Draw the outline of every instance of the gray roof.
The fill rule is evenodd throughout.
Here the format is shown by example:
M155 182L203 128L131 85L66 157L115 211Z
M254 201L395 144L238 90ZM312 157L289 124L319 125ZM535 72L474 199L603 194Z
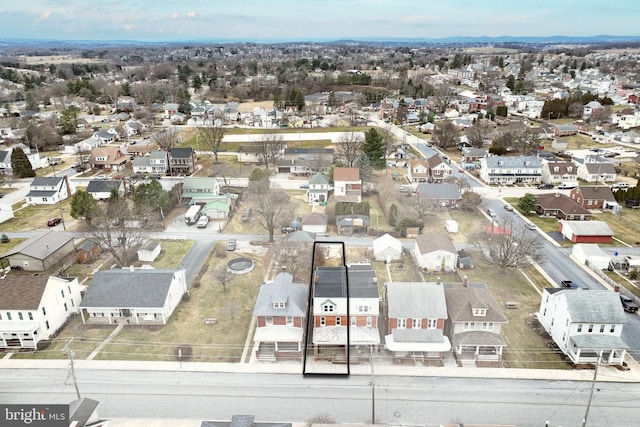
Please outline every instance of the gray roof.
M150 157L146 156L137 156L139 157L134 157L132 164L135 168L136 167L150 166L151 162L151 161Z
M193 148L189 147L184 148L180 147L178 148L172 148L169 153L170 157L175 159L176 158L191 158L193 153Z
M32 190L25 196L28 197L53 197L57 192L58 191L52 190Z
M263 283L260 288L253 312L253 316L281 316L304 317L306 313L306 309L308 298L309 286L299 283L293 283L293 279L292 275L286 272L281 272L275 278L273 282ZM274 308L274 302L282 302L286 303L284 308Z
M308 181L309 184L328 185L329 183L329 177L326 175L322 173L319 172L310 177Z
M438 285L434 283L414 282L388 282L386 286L388 310L388 318L438 318L445 319L448 317L444 289L443 285Z
M415 238L416 244L421 254L425 254L441 250L456 254L457 254L456 248L448 236L437 232L429 232L431 233L421 234Z
M603 221L560 221L563 226L569 226L573 234L580 236L612 236L615 234L607 223Z
M64 179L63 177L35 177L32 182L30 186L59 186L60 184Z
M302 225L327 225L327 221L328 219L327 215L320 213L316 212L312 212L303 217L301 221Z
M569 317L573 323L619 324L627 324L626 317L617 293L607 290L577 290L562 293L566 300L569 312ZM557 295L561 294L558 291Z
M100 402L89 398L82 398L77 400L73 401L69 404L69 423L77 422L77 426L82 427L86 426L87 422L91 419L95 412Z
M310 232L301 230L297 230L297 231L290 233L283 239L289 242L306 243L313 243L316 239L315 233Z
M418 184L416 191L420 198L425 199L448 200L460 200L462 197L457 184L445 183L437 184L429 183Z
M345 298L347 294L345 271L345 267L318 267L316 270L314 291L315 289L315 293L314 297L341 298ZM370 264L353 264L348 267L349 295L350 298L378 298L379 294L376 275Z
M469 321L503 323L508 323L507 319L487 287L483 284L470 284L466 287L460 284L446 284L444 290L449 316L453 322L462 322ZM486 314L483 316L475 316L472 309L486 309Z
M79 307L87 308L91 307L102 308L108 307L129 308L162 308L166 301L172 280L178 270L166 270L140 269L133 271L126 269L119 270L115 269L96 272Z
M485 158L487 168L542 168L542 161L540 158L533 156L490 156Z
M399 329L397 328L392 330L391 334L395 342L407 342L430 343L443 343L445 340L442 329L415 329L411 328L405 329Z
M101 192L109 193L113 189L119 190L119 189L122 184L122 180L91 180L88 184L86 191L89 193L103 193Z
M53 231L48 231L41 235L27 240L26 240L9 251L3 254L0 258L4 258L16 254L20 253L33 258L43 260L74 239L73 236L64 233Z

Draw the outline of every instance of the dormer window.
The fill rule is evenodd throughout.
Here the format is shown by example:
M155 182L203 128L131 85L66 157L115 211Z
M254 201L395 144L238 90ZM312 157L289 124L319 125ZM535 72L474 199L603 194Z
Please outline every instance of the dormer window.
M336 304L331 301L325 301L321 306L323 314L324 313L334 313L336 310Z
M370 306L368 305L358 305L357 309L358 311L358 313L369 313L370 311Z
M273 308L278 309L282 309L286 307L286 303L281 301L274 301L273 304Z
M473 310L473 315L476 316L486 316L487 309L481 308L476 308L474 309Z

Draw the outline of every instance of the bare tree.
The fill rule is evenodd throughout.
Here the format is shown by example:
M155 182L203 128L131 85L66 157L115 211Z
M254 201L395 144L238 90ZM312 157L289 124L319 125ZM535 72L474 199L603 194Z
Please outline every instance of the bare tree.
M284 270L291 274L295 282L299 282L306 283L309 279L312 261L312 250L310 244L298 242L292 242L285 240L280 243L280 253L281 263Z
M265 165L265 169L268 174L270 164L273 164L274 168L277 160L282 154L285 147L281 134L269 133L267 134L263 134L259 141L251 145L256 149L256 154L260 160Z
M214 121L213 125L207 126L201 126L197 127L197 133L196 138L200 137L203 145L208 151L212 151L214 154L215 162L218 163L218 154L220 151L224 134L224 130L222 126L222 122Z
M340 139L336 144L336 157L350 167L353 167L355 162L362 150L364 142L362 134L358 132L347 132L342 135Z
M602 109L598 109L592 112L591 116L589 118L589 122L594 125L600 125L601 123L611 121L612 109L610 105L605 105Z
M90 150L81 150L76 152L76 157L79 169L83 171L89 168L89 163L91 152Z
M213 272L212 278L217 281L221 284L223 288L223 292L226 292L226 287L236 276L230 272L229 272L225 264L218 266Z
M267 178L255 181L252 181L247 189L249 197L256 209L255 217L257 221L269 234L269 242L274 242L274 230L280 225L283 218L290 218L292 211L292 206L290 201L290 197L286 192L270 188L270 182Z
M306 162L309 169L312 173L321 172L328 169L333 162L331 155L327 154L319 153L321 154L314 154L309 157Z
M448 108L455 97L456 93L453 87L445 83L443 83L435 87L433 97L436 111L442 113Z
M461 209L465 211L477 212L480 206L482 205L483 199L481 194L470 191L467 191L462 194L461 199Z
M437 126L434 132L434 141L437 146L441 148L447 148L455 146L457 142L457 138L458 134L456 127L452 123L447 121L443 125Z
M543 243L539 234L527 229L521 221L515 222L512 216L492 221L491 232L482 237L480 244L484 249L482 252L486 261L490 264L500 268L501 273L508 269L527 267L535 263L541 262L544 258L542 251Z
M112 192L112 196L107 203L97 209L91 221L93 229L89 234L95 239L101 242L102 246L115 258L117 264L122 267L129 265L138 246L148 238L148 233L143 226L148 215L144 206L134 206L132 202Z
M378 133L380 136L384 149L384 154L386 160L395 152L396 148L396 139L389 126L384 127L378 128ZM385 175L387 174L388 168L385 167Z
M492 130L488 125L480 123L475 123L470 127L466 129L465 133L468 139L472 146L478 148L484 145L486 140L488 140Z
M230 164L226 162L216 162L212 167L212 177L222 178L224 188L230 186L230 178L233 172L232 168Z
M149 83L133 84L131 89L137 103L147 106L151 105L155 99L156 89L154 85Z
M172 127L160 131L153 135L152 139L158 146L161 149L168 152L177 145L178 141L179 133L176 128Z
M117 108L117 103L118 99L122 92L121 86L113 84L106 84L102 89L103 94L108 98L112 105L114 110Z

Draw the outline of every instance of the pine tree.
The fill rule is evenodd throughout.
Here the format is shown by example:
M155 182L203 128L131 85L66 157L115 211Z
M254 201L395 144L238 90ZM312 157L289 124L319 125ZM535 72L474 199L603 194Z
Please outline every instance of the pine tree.
M21 148L13 148L11 156L11 163L13 171L13 175L18 178L22 178L33 177L36 175L27 156Z
M382 136L376 128L372 128L365 133L365 141L362 148L368 159L371 166L375 169L379 170L384 169L386 164L385 153L385 145Z

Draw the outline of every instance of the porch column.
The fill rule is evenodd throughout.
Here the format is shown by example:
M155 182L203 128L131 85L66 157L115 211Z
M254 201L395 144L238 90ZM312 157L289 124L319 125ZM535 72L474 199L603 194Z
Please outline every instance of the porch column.
M498 355L502 356L503 348L504 347L500 346L497 348L498 354Z
M81 319L82 317L82 322L84 325L85 321L84 314L84 310L82 309L80 309Z

